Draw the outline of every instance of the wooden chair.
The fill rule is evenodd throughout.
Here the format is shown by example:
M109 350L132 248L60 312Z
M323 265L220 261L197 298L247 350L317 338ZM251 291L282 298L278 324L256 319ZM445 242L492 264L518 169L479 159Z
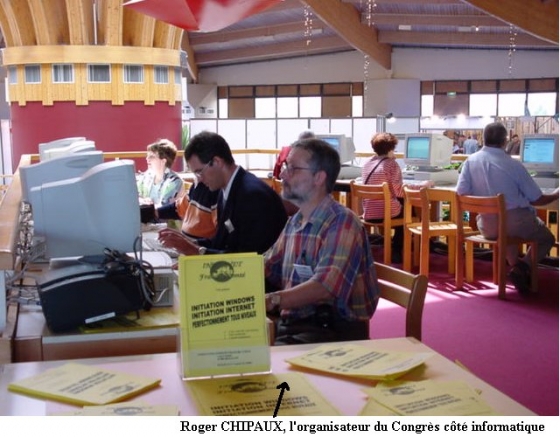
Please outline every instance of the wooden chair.
M459 248L465 247L465 251L460 250L456 262L456 279L457 289L463 289L464 280L471 283L474 279L474 244L484 244L491 245L493 250L492 258L493 264L493 281L498 287L498 295L499 299L505 299L506 273L507 268L506 255L506 249L509 244L518 245L524 244L531 248L532 257L531 262L531 290L536 293L538 285L537 277L538 271L537 246L536 242L506 235L506 215L505 202L503 194L487 197L463 195L456 194L456 207L458 216L463 217L464 213L475 214L498 214L498 236L494 240L486 238L478 231L466 231L459 226L457 234L457 244Z
M420 241L413 250L417 254L419 245L420 261L420 274L429 277L429 265L430 241L432 237L446 237L448 249L448 272L451 274L455 273L455 263L457 228L457 223L455 219L455 194L454 190L422 188L418 190L413 190L405 186L404 190L405 194L403 260L403 270L412 272L412 256L413 252L412 243L413 236ZM448 202L450 215L449 220L438 220L434 208L442 202ZM419 219L413 215L413 208L419 210Z
M405 333L407 337L411 336L421 341L422 333L422 317L425 299L427 293L428 281L427 277L423 275L415 275L393 267L375 262L376 272L381 293L380 297L390 301L406 309L406 316Z
M371 229L379 226L383 231L383 237L384 245L383 260L384 264L391 264L391 243L392 229L397 226L403 226L404 222L403 218L391 218L391 195L387 181L380 185L375 185L363 184L352 181L350 183L350 191L352 210L357 214L364 226ZM384 213L383 222L379 223L370 223L363 219L363 200L376 200L384 202Z

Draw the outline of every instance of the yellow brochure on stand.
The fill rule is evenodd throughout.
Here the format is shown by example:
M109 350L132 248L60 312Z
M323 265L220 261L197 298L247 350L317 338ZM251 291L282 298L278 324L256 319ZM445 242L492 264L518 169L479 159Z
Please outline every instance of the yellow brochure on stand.
M231 254L224 254L197 256L183 256L179 258L180 349L183 378L193 378L252 373L269 372L271 368L266 319L263 259L261 255L251 253Z
M160 379L112 371L92 366L69 362L61 366L47 370L34 376L8 384L8 390L15 392L78 405L103 405L124 400L151 389L160 384Z

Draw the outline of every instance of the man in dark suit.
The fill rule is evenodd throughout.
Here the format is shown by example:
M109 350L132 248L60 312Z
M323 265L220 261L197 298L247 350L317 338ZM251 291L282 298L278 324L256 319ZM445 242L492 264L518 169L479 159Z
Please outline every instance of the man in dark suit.
M185 255L228 252L232 253L249 252L264 253L277 239L287 220L287 214L280 196L270 187L257 177L236 164L229 146L223 137L215 133L201 132L191 139L185 149L184 158L190 170L198 180L207 186L212 191L219 190L218 203L218 221L216 235L210 239L192 240L176 230L168 229L160 231L159 239L165 246L173 247Z

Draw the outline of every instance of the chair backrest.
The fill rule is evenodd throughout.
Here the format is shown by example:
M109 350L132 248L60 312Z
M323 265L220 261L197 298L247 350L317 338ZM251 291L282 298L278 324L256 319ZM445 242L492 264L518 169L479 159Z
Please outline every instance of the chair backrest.
M456 222L457 215L455 206L456 196L455 191L450 189L432 188L423 187L418 190L411 189L405 186L404 188L405 198L405 202L404 219L405 223L410 223L419 220L414 218L413 211L413 207L420 209L420 220L423 226L429 227L430 221L434 221L431 215L432 202L444 202L449 204L449 221Z
M406 326L405 330L406 336L412 336L421 341L422 333L422 317L425 299L428 285L428 278L424 275L413 274L384 264L376 263L375 267L378 281L381 292L381 298L388 300L406 309Z
M430 205L427 188L424 187L418 190L411 189L405 186L404 189L405 200L404 205L404 223L409 224L415 222L421 222L426 232L428 231L430 219ZM415 207L417 211L413 211Z
M362 184L355 181L350 181L350 192L352 209L357 215L361 217L363 213L363 200L376 200L384 202L384 220L390 220L391 216L391 196L388 183L384 182L378 185Z
M462 195L456 194L456 216L462 219L465 212L480 214L494 214L498 215L498 232L497 239L505 243L506 231L505 223L506 213L504 195L500 193L495 196L480 196ZM457 228L460 236L462 233L462 229Z

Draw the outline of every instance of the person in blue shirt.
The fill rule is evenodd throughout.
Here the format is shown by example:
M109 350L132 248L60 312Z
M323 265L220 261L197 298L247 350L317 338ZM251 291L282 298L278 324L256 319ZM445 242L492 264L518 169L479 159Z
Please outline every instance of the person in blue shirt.
M538 245L538 260L544 259L555 242L554 236L543 221L537 217L534 207L551 203L559 198L558 188L552 194L544 194L521 162L512 158L504 149L507 143L508 132L502 123L489 123L484 130L484 145L480 151L469 156L461 167L456 190L459 195L494 196L500 193L504 195L507 210L506 231L508 235L536 241ZM530 293L530 252L519 258L517 245L510 245L507 249L506 259L512 268L508 275L510 279L520 293L525 294ZM495 215L487 214L477 216L477 225L481 233L487 238L492 239L498 236L498 221Z

